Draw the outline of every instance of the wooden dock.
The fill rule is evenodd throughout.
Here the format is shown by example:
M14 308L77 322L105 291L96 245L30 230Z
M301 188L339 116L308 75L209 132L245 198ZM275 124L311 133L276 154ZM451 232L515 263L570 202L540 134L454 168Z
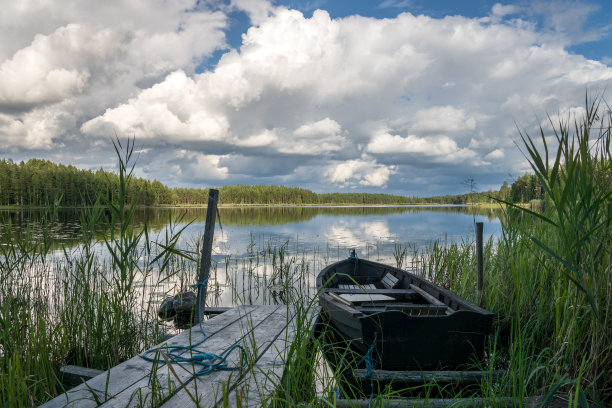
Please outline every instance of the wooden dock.
M287 351L296 333L295 310L291 307L281 306L239 306L212 318L203 324L208 339L198 349L221 355L237 344L245 348L249 356L249 363L246 368L235 371L217 370L201 376L193 376L194 368L189 365L173 363L167 364L163 358L154 364L137 355L44 404L43 408L70 407L127 407L158 406L167 408L196 406L196 400L201 408L222 405L252 407L264 405L262 399L267 398L282 375ZM156 347L195 344L204 338L198 326L187 330ZM228 358L229 365L240 365L240 353L236 349ZM310 331L314 326L318 310L312 312L308 320L312 325Z

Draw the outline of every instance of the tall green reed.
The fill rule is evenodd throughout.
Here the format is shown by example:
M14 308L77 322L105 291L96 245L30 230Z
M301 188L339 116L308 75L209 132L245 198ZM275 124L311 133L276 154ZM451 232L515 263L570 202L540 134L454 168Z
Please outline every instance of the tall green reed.
M59 368L67 363L102 369L108 368L159 342L161 332L151 295L188 263L190 269L197 262L187 253L177 248L183 228L176 228L172 221L162 237L150 237L146 226L135 226L133 220L136 207L128 201L127 193L133 170L133 139L123 146L118 139L115 146L119 163L119 183L110 200L101 196L93 207L83 209L80 218L80 245L51 253L55 244L52 232L59 208L50 207L37 235L31 226L23 230L9 224L0 226L2 241L0 248L0 363L0 406L32 406L53 397L64 389L58 379ZM98 239L100 231L104 231L102 240Z
M555 391L572 394L575 402L590 400L604 405L612 401L611 364L612 340L612 294L610 286L612 236L611 232L612 164L610 156L610 126L612 117L608 106L597 98L586 104L584 117L575 118L572 124L566 118L550 125L556 148L553 153L545 128L540 128L540 142L521 131L526 156L544 189L545 200L542 212L537 212L506 201L502 222L502 237L496 242L485 243L484 261L486 270L484 306L497 314L498 337L496 346L497 366L508 370L508 383L504 386L495 388L499 394L511 395L519 399L535 395L544 395L549 399ZM436 243L420 257L424 277L474 302L476 298L474 242L467 240L459 244L441 245Z
M9 225L0 225L1 240L0 245L0 405L6 404L17 407L30 406L56 392L56 374L54 368L57 358L53 352L53 344L58 341L58 330L48 327L46 323L50 306L46 301L49 291L45 278L51 267L47 261L47 256L51 247L50 231L57 216L57 208L46 211L43 217L46 221L43 226L41 234L35 234L32 226L28 225L24 230Z
M525 154L544 191L545 207L544 212L535 212L508 202L509 229L515 228L517 234L529 238L534 259L539 261L519 277L522 281L532 283L531 299L517 299L517 302L532 302L532 310L540 316L539 330L546 328L554 349L555 374L552 381L557 384L566 374L575 379L581 378L581 385L573 392L580 394L584 388L591 398L611 401L612 387L610 372L612 350L610 329L612 320L611 306L610 276L612 271L610 253L612 246L612 160L610 154L612 111L600 96L585 102L584 114L580 117L558 119L558 124L549 119L551 131L555 138L556 152L551 153L545 129L541 126L539 143L526 132L521 131Z

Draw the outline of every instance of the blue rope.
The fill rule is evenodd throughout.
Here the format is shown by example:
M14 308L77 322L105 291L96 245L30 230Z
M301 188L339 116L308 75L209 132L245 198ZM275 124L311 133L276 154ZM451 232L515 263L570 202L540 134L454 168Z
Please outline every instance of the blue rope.
M196 376L200 376L216 370L222 370L231 371L240 369L245 367L247 363L247 355L246 351L241 345L237 344L233 345L225 354L219 355L201 350L196 348L205 342L208 338L202 325L202 320L200 314L200 304L203 300L201 295L206 286L208 278L191 286L198 289L198 310L199 326L204 338L195 344L187 346L174 346L168 347L167 345L145 351L141 356L145 360L151 362L155 362L160 360L149 356L150 354L157 353L161 350L165 350L168 357L172 362L179 363L188 363L194 366L201 366L201 368L193 374ZM242 364L235 366L229 366L227 360L228 356L236 349L240 350ZM178 353L183 351L189 352L182 355Z
M202 320L203 316L200 315L200 310L201 310L200 306L202 301L202 291L206 289L207 285L208 278L205 279L205 280L201 282L197 282L197 283L193 285L189 285L193 288L197 288L198 291L197 296L198 302L197 306L198 312L198 320L200 329L204 336L204 340L201 341L203 342L207 337L207 336L202 325Z
M375 332L374 340L372 344L362 359L358 364L359 365L365 361L366 365L366 372L365 377L370 379L370 384L371 390L368 407L371 407L372 402L374 395L374 381L372 375L373 370L374 366L374 359L373 354L376 347L377 336L378 332Z
M362 359L358 364L359 365L363 362L365 361L366 365L366 376L367 378L371 378L374 366L374 362L373 353L376 347L376 338L377 336L375 335L374 341Z

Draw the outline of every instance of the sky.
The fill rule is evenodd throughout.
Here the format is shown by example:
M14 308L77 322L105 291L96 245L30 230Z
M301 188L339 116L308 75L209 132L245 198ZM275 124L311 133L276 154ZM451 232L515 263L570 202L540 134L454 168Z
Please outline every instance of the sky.
M421 196L468 193L471 178L479 191L494 189L531 170L520 149L519 129L539 137L540 125L551 143L553 138L547 117L562 121L584 112L585 95L609 97L612 86L612 1L589 1L383 0L210 0L134 0L97 2L72 0L0 0L0 158L16 161L41 158L86 169L117 170L113 139L136 138L136 175L175 186L204 188L235 184L271 184L303 187L318 192L369 192Z

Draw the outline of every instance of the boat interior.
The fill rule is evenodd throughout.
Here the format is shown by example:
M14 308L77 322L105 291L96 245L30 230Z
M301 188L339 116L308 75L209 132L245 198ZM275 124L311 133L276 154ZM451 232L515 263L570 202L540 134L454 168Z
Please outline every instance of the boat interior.
M337 303L356 312L366 314L379 313L383 311L400 310L409 315L424 316L444 316L460 311L470 311L480 313L489 313L479 307L441 287L435 285L414 273L401 269L367 260L353 258L349 258L331 265L324 269L317 277L317 286L322 289L324 295L330 296Z
M384 270L381 275L379 270L375 275L371 270L367 275L351 274L339 274L330 276L330 283L323 291L335 301L364 314L378 313L392 310L401 311L412 316L431 316L446 315L452 313L453 309L418 286L418 282L412 280L406 272L398 277L392 270ZM363 272L360 268L352 272Z

